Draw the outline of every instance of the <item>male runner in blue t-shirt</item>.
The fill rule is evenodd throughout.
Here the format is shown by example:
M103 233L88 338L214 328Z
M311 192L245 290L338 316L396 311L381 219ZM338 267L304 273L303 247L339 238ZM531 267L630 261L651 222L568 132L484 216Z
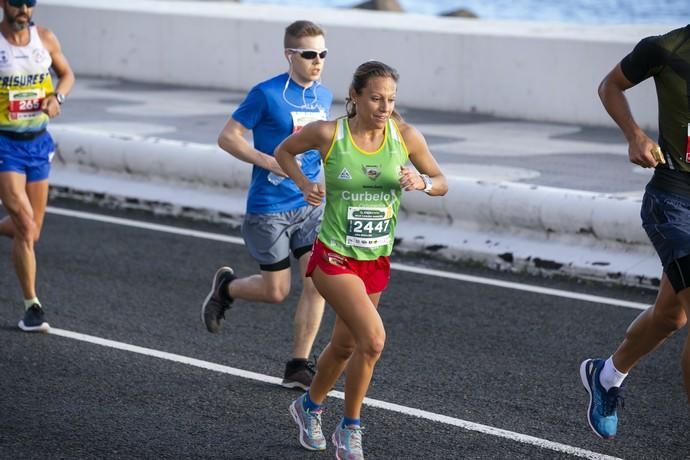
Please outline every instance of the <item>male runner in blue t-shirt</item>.
M313 207L304 202L303 194L291 179L287 178L273 156L274 149L281 141L311 121L328 119L333 95L319 82L327 54L323 29L310 21L297 21L286 27L284 39L285 56L289 64L289 71L254 86L227 123L217 140L220 147L240 160L253 164L252 180L248 191L246 213L242 227L242 233L247 247L260 268L260 273L239 279L229 267L219 267L213 278L211 290L202 305L202 320L210 332L218 332L225 312L236 299L274 303L281 303L289 293L291 282L290 251L299 262L303 287L294 318L292 359L287 362L283 383L284 387L308 389L314 372L313 365L308 358L323 316L324 301L305 272L323 212L323 206ZM313 181L320 175L320 152L313 150L304 153L301 158L302 171ZM254 144L253 148L243 136L252 129Z

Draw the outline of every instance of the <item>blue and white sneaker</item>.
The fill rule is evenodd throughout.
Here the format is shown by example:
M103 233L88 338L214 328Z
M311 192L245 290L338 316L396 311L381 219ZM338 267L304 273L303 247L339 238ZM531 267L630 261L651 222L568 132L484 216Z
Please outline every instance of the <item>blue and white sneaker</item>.
M596 435L604 439L613 439L616 434L618 421L617 410L618 405L623 403L623 399L621 393L622 388L616 387L611 387L607 392L600 382L600 375L605 363L604 359L587 359L580 364L580 374L582 382L590 397L588 407L587 417L589 425Z
M313 451L321 451L326 449L326 441L322 431L321 422L321 409L313 411L304 409L303 401L304 395L292 402L289 407L289 411L293 419L299 428L299 440L301 445L306 449Z
M49 324L45 321L44 312L41 306L36 303L25 311L25 315L23 319L19 321L18 326L20 329L26 332L47 332L50 328Z
M362 446L362 434L363 428L359 426L343 426L341 421L332 435L332 442L336 448L336 458L339 460L363 460L364 458Z

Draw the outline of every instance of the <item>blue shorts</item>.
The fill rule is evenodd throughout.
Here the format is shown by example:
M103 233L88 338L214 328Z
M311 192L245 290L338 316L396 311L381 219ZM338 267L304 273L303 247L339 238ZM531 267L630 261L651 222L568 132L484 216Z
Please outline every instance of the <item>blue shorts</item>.
M263 271L276 271L288 268L290 252L297 258L310 251L317 236L323 213L324 206L322 203L319 207L307 206L284 212L261 214L246 214L241 229L245 244L253 258L258 262Z
M641 210L641 215L643 226L661 260L665 272L674 260L690 255L690 198L660 190L648 184L644 195Z
M55 148L54 142L48 131L34 139L28 140L18 140L0 135L0 172L16 172L25 175L28 182L34 182L44 180L48 178L50 172L52 159Z

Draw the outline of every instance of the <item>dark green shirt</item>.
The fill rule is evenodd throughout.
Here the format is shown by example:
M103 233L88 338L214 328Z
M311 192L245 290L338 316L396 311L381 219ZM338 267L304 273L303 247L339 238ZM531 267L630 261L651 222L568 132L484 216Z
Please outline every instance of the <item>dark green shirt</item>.
M690 25L671 31L663 35L644 38L635 47L620 63L624 76L635 85L650 77L654 78L657 94L659 118L659 137L658 142L665 155L668 164L658 166L690 173L690 156L688 146L688 126L690 118Z

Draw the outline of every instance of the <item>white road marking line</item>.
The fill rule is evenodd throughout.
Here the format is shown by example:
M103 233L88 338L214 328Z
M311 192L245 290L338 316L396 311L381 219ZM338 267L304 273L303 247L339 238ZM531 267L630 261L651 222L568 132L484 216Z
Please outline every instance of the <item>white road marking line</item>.
M619 458L605 455L572 446L518 433L435 413L370 398L365 398L364 403L366 405L457 427L467 430L490 435L550 450L588 459L605 460L620 460ZM281 384L281 379L274 377L184 356L129 344L71 331L51 327L50 334L106 347L134 353L192 366L238 377L277 385ZM339 391L332 391L327 395L340 399L344 399L344 394Z
M450 279L511 289L558 297L642 310L646 309L651 305L642 303L622 300L606 297L578 293L574 292L494 279L405 265L397 263L392 263L391 268L396 270ZM138 228L151 230L204 239L226 242L233 244L244 245L243 239L241 238L208 232L192 230L172 226L156 224L121 218L53 207L47 207L48 212L53 214Z
M395 263L391 263L391 268L402 271L410 272L432 276L494 286L546 295L617 306L643 310L647 309L650 305L642 303L622 300L606 297L579 293L563 290L543 287L525 284L475 276L418 267L404 265Z
M198 238L218 241L241 245L245 245L242 238L201 231L192 230L165 225L156 224L104 215L53 207L48 206L47 212L58 215L77 218L94 221L119 225L156 231Z

